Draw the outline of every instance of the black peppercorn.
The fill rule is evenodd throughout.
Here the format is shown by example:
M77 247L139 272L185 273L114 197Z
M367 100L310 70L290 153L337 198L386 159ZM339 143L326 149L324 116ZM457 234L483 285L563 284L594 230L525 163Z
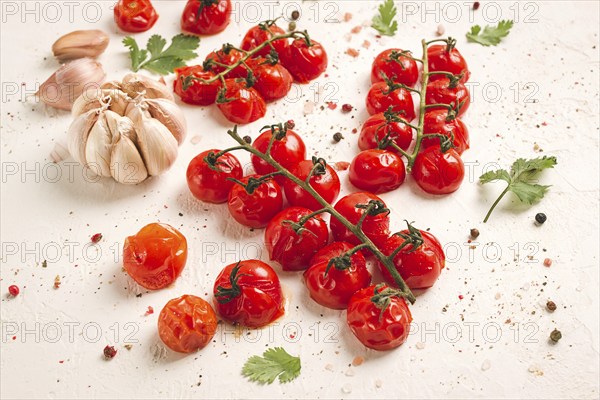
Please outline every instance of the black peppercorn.
M291 14L292 21L293 20L298 20L298 19L300 16L300 14L298 10L294 10Z
M336 143L341 141L344 137L343 136L340 132L338 132L333 135L333 139Z
M244 142L248 143L246 144L251 144L251 137L246 135L246 136L243 137Z
M538 213L535 215L535 219L537 223L542 224L546 222L547 218L547 216L543 213Z

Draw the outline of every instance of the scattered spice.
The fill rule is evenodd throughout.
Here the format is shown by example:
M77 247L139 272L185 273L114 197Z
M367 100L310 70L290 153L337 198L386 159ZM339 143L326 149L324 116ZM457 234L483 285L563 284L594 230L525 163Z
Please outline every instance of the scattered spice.
M344 52L348 55L354 58L358 57L360 53L359 52L359 51L353 48L349 48Z
M296 28L296 22L292 21L288 24L288 30L290 31L294 31Z
M358 25L360 26L357 26L353 28L352 27L351 33L353 34L357 34L361 32L362 28L362 26Z
M251 144L252 140L250 136L247 135L243 137L244 142L248 143L246 144Z
M437 26L436 34L437 36L441 36L444 35L445 31L445 27L441 24Z
M115 357L117 353L117 351L114 346L107 345L104 349L103 352L104 356L107 360L111 359Z
M546 267L550 267L552 264L552 260L549 258L545 258L543 262L543 265Z
M459 300L463 300L464 298L464 297L462 294L458 296Z
M90 241L95 244L99 242L103 237L104 236L100 233L95 233L97 234L92 235Z
M354 366L358 366L362 365L364 361L364 357L360 356L357 356L353 359L352 364Z
M45 260L43 260L42 264L42 268L47 268L47 261Z
M371 44L371 42L367 40L364 40L362 46L362 47L366 49L370 48Z
M549 300L546 304L546 307L548 311L553 312L557 309L555 302Z
M14 297L16 297L20 292L20 290L18 286L16 285L10 285L8 289L10 295Z
M473 10L478 10L480 6L480 2L479 1L475 1L473 4Z
M59 275L56 275L55 279L54 280L54 289L59 289L61 284L61 279Z
M291 19L295 21L296 20L298 20L300 16L300 12L297 10L293 10L295 11L292 11L291 15Z
M338 143L339 142L343 139L344 139L343 135L339 132L338 132L334 134L333 137L334 142Z
M541 225L542 224L546 222L547 218L547 216L543 213L538 213L535 215L535 219L537 223Z
M329 109L334 110L337 108L337 104L333 102L327 102L327 105Z
M560 330L555 329L551 332L550 336L550 340L552 340L552 342L556 343L562 338L562 334Z
M341 162L336 162L334 165L334 169L337 171L344 171L348 169L350 165L350 163L345 161L339 161Z
M470 231L470 236L474 239L476 239L480 234L479 230L475 228L472 228Z
M343 104L342 107L342 111L346 113L351 112L353 110L353 106L349 104Z
M289 129L294 129L295 125L295 124L294 120L288 120L286 123L286 127Z
M352 14L350 13L345 13L344 16L344 20L345 22L349 22L352 18Z
M147 311L145 313L146 316L150 315L154 313L154 310L152 306L148 306Z
M133 346L131 344L127 344L123 346L129 351L131 350Z

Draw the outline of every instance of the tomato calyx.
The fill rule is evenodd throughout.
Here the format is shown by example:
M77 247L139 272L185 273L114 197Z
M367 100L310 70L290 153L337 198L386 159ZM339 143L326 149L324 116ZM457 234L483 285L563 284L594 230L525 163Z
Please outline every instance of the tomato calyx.
M325 159L312 156L313 167L309 173L308 176L305 181L309 184L311 177L316 176L325 175L327 172L327 163Z
M401 298L407 298L405 293L400 290L387 287L387 285L383 283L379 283L374 289L374 294L370 300L374 303L376 307L380 309L379 322L383 317L383 313L387 310L391 303L392 299L396 297Z
M271 142L267 150L270 150L271 144L274 140L282 140L286 137L289 127L288 121L283 123L281 123L264 126L258 131L262 133L263 131L270 130L272 134Z
M248 194L252 195L260 185L264 184L276 176L280 175L282 174L278 172L274 172L257 178L253 177L249 177L246 183L234 178L228 178L228 180L232 181L239 185L243 187Z
M325 212L329 211L326 207L312 212L302 217L296 222L290 220L286 220L282 221L282 224L289 226L296 234L300 236L303 232L307 232L311 234L316 237L319 236L314 232L309 229L305 228L304 226L310 219L315 217Z
M440 141L440 148L442 153L446 153L449 150L456 147L454 143L455 137L454 133L453 132L448 136L441 134L425 134L421 137L426 138L438 138Z
M398 50L392 50L387 61L389 62L393 62L398 63L402 70L403 70L407 69L400 59L400 57L406 57L411 59L416 60L416 59L412 57L412 53L408 50L396 51Z
M269 28L276 24L277 20L281 18L282 17L279 17L272 20L266 20L259 23L258 26L260 29L266 31L271 34L272 37L273 35Z
M195 16L195 21L198 22L201 16L201 15L205 8L210 7L219 3L220 0L197 0L200 4Z
M395 91L395 90L402 89L412 92L420 93L420 91L416 89L410 87L401 83L395 82L390 78L382 71L380 74L387 86L386 90L382 92L384 95L388 95Z
M391 236L400 236L405 241L393 251L388 257L389 259L393 261L396 255L406 247L406 246L411 245L411 248L406 252L411 253L417 250L421 246L423 245L424 241L423 237L419 229L416 228L412 225L405 219L408 229L408 233L400 232L395 233Z
M241 295L241 289L238 283L239 278L243 276L248 276L248 274L238 274L241 267L241 260L236 265L231 271L229 278L230 283L230 287L226 288L220 285L217 288L216 297L217 301L221 304L226 304L230 302Z
M382 201L378 200L371 200L366 204L356 204L355 207L359 209L363 209L366 211L362 215L357 224L360 227L367 216L376 216L382 214L389 215L390 211Z
M334 257L329 261L326 267L324 275L326 278L332 266L333 266L338 270L343 271L349 269L351 266L351 257L356 253L364 248L368 247L364 242L363 244L356 246L340 256Z

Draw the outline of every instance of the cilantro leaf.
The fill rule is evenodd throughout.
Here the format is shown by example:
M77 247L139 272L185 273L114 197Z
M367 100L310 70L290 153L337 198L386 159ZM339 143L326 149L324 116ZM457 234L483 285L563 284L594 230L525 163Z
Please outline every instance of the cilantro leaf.
M494 46L500 43L501 40L509 34L509 32L513 25L513 20L501 20L496 27L488 25L483 29L478 25L473 26L466 36L469 42L473 42L478 43L484 46Z
M248 359L242 370L242 375L249 378L252 381L258 382L262 384L272 384L278 376L280 383L286 383L298 377L300 373L301 367L300 358L292 356L279 346L265 351L262 357L258 356L253 356Z
M394 19L396 15L397 11L393 0L385 0L383 4L378 7L379 14L374 16L372 19L372 27L383 35L394 36L398 28L398 23Z
M549 157L546 156L528 160L520 158L515 161L511 167L510 172L502 169L494 171L490 171L480 176L479 180L481 184L492 182L498 180L502 180L508 183L507 187L493 204L484 220L484 224L488 220L493 210L504 196L509 191L515 194L520 201L529 205L543 198L550 186L537 184L536 180L539 175L544 169L553 168L557 163L556 157L551 156Z
M146 49L140 49L136 41L131 37L127 37L123 40L123 44L129 48L132 65L132 70L136 72L143 68L161 75L165 75L173 72L175 68L186 66L185 61L196 58L197 54L193 51L199 47L199 38L182 34L179 34L172 38L171 45L165 49L167 42L164 38L159 35L154 35L150 37L147 43Z

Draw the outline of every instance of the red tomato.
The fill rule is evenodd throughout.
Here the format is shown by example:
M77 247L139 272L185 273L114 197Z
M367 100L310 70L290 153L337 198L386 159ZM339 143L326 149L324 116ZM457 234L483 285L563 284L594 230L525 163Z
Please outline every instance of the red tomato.
M209 303L201 298L191 295L185 295L171 300L165 305L160 314L158 320L158 329L159 335L164 344L172 350L177 352L186 353L194 352L205 347L212 339L217 329L217 318L213 309Z
M445 258L437 240L433 237L434 243L429 233L426 237L421 230L424 243L413 250L413 245L409 244L401 250L394 258L394 265L410 289L425 289L431 287L438 278L444 266ZM404 243L405 239L396 235L392 235L380 250L386 255L390 255L393 251ZM386 282L391 286L397 287L392 276L383 264L379 262L379 268ZM401 231L405 234L409 231Z
M114 19L119 28L124 31L134 33L147 31L153 27L159 17L150 0L119 0L117 4L114 7Z
M393 290L383 285L372 285L355 293L351 299L347 311L347 322L350 328L359 341L365 346L375 350L389 350L400 346L408 338L412 316L407 304L404 299ZM378 302L374 301L375 295L379 295ZM385 304L385 298L389 299L389 304Z
M181 99L185 103L206 106L214 103L221 85L219 80L214 81L213 83L207 84L197 80L193 80L191 85L185 91L183 88L182 78L189 76L193 76L201 79L208 80L215 77L214 73L210 71L204 71L202 66L196 65L198 66L189 66L175 69L176 77L174 81L174 91Z
M459 155L469 148L469 136L467 127L459 118L455 118L448 120L448 110L433 110L425 112L424 123L423 134L441 134L449 138L454 136L453 143L456 151ZM422 148L425 148L436 145L440 146L440 142L439 138L427 138L427 137L422 140L421 144Z
M265 244L270 256L270 259L278 262L282 267L284 271L293 271L304 270L309 267L310 260L315 253L327 244L329 235L326 223L320 216L311 217L304 225L304 230L299 233L295 232L290 225L282 222L287 220L296 223L303 217L313 212L308 209L300 207L290 207L282 211L271 220L266 229L265 234Z
M226 50L222 49L209 53L205 59L203 66L204 65L205 70L209 70L216 74L223 72L226 68L225 66L231 66L239 62L245 55L241 52L235 49ZM244 64L240 64L227 74L225 78L246 78L248 74L248 69ZM225 65L224 66L215 64L214 62Z
M470 73L466 62L460 53L456 48L452 48L449 52L447 44L435 45L429 46L427 50L429 71L445 71L453 74L458 75L464 72L461 82L466 83L470 77ZM445 75L432 74L429 79L432 81L437 80Z
M301 137L291 129L287 129L286 135L280 140L275 140L271 149L271 156L286 169L290 170L295 166L306 158L306 147ZM264 131L257 137L253 143L253 147L265 154L273 132L269 129ZM263 175L276 171L273 167L265 161L252 154L251 161L257 174ZM275 178L282 185L285 179L280 177ZM280 131L276 129L276 134Z
M223 203L227 201L230 189L233 187L234 183L226 178L242 179L243 174L242 167L238 159L232 153L226 153L218 159L216 166L219 170L215 172L204 159L210 152L217 154L220 150L213 149L202 152L191 161L188 167L186 176L189 189L196 198L202 201L213 203Z
M300 83L307 83L317 78L326 70L328 63L327 53L321 44L313 40L310 41L311 45L309 47L304 39L298 38L293 41L289 47L287 52L280 56L281 61L285 68L287 68L296 81Z
M464 177L464 165L458 153L453 148L442 154L440 147L436 146L432 146L425 149L417 155L412 170L413 177L419 186L426 192L432 194L448 194L457 190L460 186Z
M364 213L364 209L355 207L357 205L366 205L372 200L379 201L385 205L382 199L372 193L364 192L358 192L345 196L336 203L334 208L352 224L356 224ZM387 239L390 233L389 228L390 219L388 213L382 213L374 216L370 215L366 217L362 225L363 231L367 237L368 237L377 245L384 243ZM361 244L360 240L340 222L336 218L332 216L330 221L330 225L335 241L345 241L355 245Z
M365 150L378 148L378 140L384 139L386 135L397 145L404 150L408 150L413 140L413 133L412 128L405 124L400 122L393 122L387 123L384 113L378 113L368 118L363 125L361 131L358 141L359 149ZM387 150L396 152L396 150L389 146Z
M253 193L248 193L247 189L241 185L235 184L231 189L229 193L228 208L231 215L236 221L243 225L253 228L264 228L272 218L283 209L283 196L281 188L274 180L270 179L259 184L254 188L255 182L261 176L257 175L253 175L240 180L246 185L252 178L249 188Z
M266 112L266 104L264 100L256 89L252 87L248 88L245 81L239 82L235 79L226 79L224 97L230 101L227 101L216 104L224 116L230 121L237 124L245 124L253 122L263 117Z
M146 289L155 290L164 288L174 282L180 275L186 263L187 257L187 242L185 237L176 229L167 224L153 223L142 228L136 235L127 237L124 244L123 255L123 265L129 276Z
M419 76L419 70L416 62L408 57L401 55L402 49L393 48L381 52L375 59L372 65L371 76L371 83L384 82L383 74L394 82L400 83L410 87L414 87L418 80Z
M391 191L396 189L404 182L406 175L405 166L403 161L399 155L390 151L375 149L369 149L361 152L354 158L349 168L349 179L352 184L359 189L368 191L377 194Z
M403 88L398 88L387 94L389 87L386 82L378 82L373 84L367 95L366 104L367 110L371 116L372 115L386 111L391 106L393 111L400 113L400 116L404 118L409 122L415 118L415 109L412 97L410 92Z
M345 269L339 269L333 264L327 272L327 267L331 259L342 256L354 247L350 244L345 242L334 242L323 248L312 258L309 269L304 272L304 280L312 299L322 306L334 309L346 309L352 295L359 290L369 286L371 281L371 275L368 270L364 256L359 252L353 254L349 259L349 266Z
M443 78L427 83L426 101L426 105L437 104L447 104L452 105L455 107L462 103L462 105L457 114L459 116L463 115L467 110L470 104L470 95L468 89L461 83L458 81L454 87L450 87L450 80L447 78ZM428 111L439 109L447 110L446 108L438 107L428 108Z
M212 35L223 31L229 25L232 7L230 0L188 0L183 12L181 20L181 30L187 33L199 35Z
M256 79L256 81L253 87L261 94L266 102L280 99L286 96L290 90L293 82L293 78L287 69L280 64L270 65L272 64L265 63L265 59L261 57L256 59L250 60L249 64Z
M220 273L215 282L213 291L215 298L215 306L219 314L227 321L251 328L256 328L264 326L272 322L284 314L284 301L279 279L275 271L267 264L259 260L248 260L226 266Z
M265 24L258 25L250 28L244 37L240 46L242 50L251 51L266 41L277 35L281 35L285 34L285 31L274 23L270 25ZM287 38L285 39L279 39L272 42L273 46L279 55L284 55L287 51L289 47L289 42ZM266 56L270 53L271 47L267 45L256 54L259 56Z
M327 164L322 174L313 174L310 180L310 186L329 203L333 203L338 197L340 190L340 181L336 171ZM287 200L293 206L298 206L308 208L315 211L324 207L319 203L307 192L289 179L285 179L283 185ZM313 168L315 164L310 160L304 160L299 163L289 171L300 180L305 181Z

